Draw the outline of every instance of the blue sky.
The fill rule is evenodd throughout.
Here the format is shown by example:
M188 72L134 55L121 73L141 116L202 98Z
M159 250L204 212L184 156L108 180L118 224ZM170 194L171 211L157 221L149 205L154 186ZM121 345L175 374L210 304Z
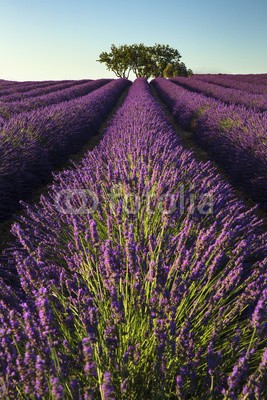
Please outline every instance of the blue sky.
M132 2L116 0L0 0L0 79L25 80L94 78L115 76L96 60L100 52L109 50L111 44L138 43L142 42L146 44L163 43L178 49L182 56L182 61L195 72L258 73L267 73L267 0L205 0L201 1L193 0L184 1L178 0L161 1L157 0L145 0Z

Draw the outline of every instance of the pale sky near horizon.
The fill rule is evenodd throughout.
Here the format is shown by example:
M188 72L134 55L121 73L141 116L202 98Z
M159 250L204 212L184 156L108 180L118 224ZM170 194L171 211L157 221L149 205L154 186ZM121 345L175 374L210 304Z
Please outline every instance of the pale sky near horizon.
M132 2L117 0L0 0L0 79L21 80L72 79L115 77L113 73L106 70L105 66L95 61L101 51L108 51L112 43L117 44L144 43L148 45L159 43L167 44L179 50L183 62L196 73L267 73L267 1L261 0L214 0L192 1L170 0L166 2L147 0Z

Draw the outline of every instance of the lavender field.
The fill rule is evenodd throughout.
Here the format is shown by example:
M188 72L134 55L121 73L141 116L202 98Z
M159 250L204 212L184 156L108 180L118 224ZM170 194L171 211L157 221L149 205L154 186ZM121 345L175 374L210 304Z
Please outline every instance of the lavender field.
M126 79L26 82L0 81L0 238L2 242L0 257L0 399L147 400L267 400L267 75L206 75L168 79L156 78L149 83L141 77L132 82Z

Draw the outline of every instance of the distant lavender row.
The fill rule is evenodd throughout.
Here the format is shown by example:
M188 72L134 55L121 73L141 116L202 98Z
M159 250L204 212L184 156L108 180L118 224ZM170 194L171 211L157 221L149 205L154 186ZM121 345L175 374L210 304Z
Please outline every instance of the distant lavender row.
M64 82L59 84L45 85L45 87L37 88L25 93L27 97L28 93L33 95L33 97L19 101L7 102L2 102L0 98L0 129L3 129L3 125L11 118L15 115L24 112L32 111L41 107L47 106L70 100L74 98L82 96L91 92L104 84L109 82L111 79L101 79L93 81L92 80L84 81L85 80L78 81ZM20 97L20 92L13 93L14 97ZM34 97L40 90L39 97ZM42 94L47 92L47 94Z
M15 81L1 80L0 78L0 94L2 90L7 88L13 84L15 83Z
M221 75L203 74L201 74L194 75L194 79L199 79L203 81L216 84L225 87L237 89L249 92L250 93L260 94L264 94L267 95L267 85L263 85L250 83L245 81L242 81L238 79L234 79L234 76L230 75Z
M262 85L267 85L267 74L236 74L232 75L229 75L229 77L231 77L236 80L243 81L241 82L245 82Z
M151 82L161 99L165 102L170 109L175 119L183 128L194 132L194 137L203 148L209 151L210 156L224 168L230 176L234 184L244 189L251 198L260 203L263 208L267 210L267 113L253 113L253 111L234 105L228 106L221 102L187 90L162 78L157 78Z
M227 88L210 83L199 80L192 77L188 78L180 77L174 77L176 78L170 79L170 81L180 85L187 89L192 90L198 93L201 93L210 97L218 99L228 104L237 104L242 105L248 108L252 108L258 111L267 111L267 96L258 94L254 94L235 89Z
M35 110L39 108L56 104L67 101L86 95L111 81L111 79L100 79L91 81L81 84L73 85L64 89L55 91L55 92L50 89L49 93L40 96L29 98L24 99L20 101L8 102L4 103L0 103L0 115L8 120L15 115L23 112L27 112Z
M22 82L10 80L0 80L0 95L1 95L2 90L6 90L9 89L13 90L12 87L20 87L31 85L44 84L50 84L54 82L52 81L24 81Z
M28 208L26 217L12 227L19 246L9 260L15 262L25 296L20 307L10 305L10 291L3 286L4 301L0 304L1 334L0 347L0 392L2 398L43 398L93 400L176 399L204 400L209 399L266 399L267 376L266 322L264 312L266 297L266 236L259 237L260 223L251 211L247 211L241 202L234 197L230 187L216 175L210 163L197 163L190 152L183 149L160 107L151 94L145 80L136 80L123 105L108 128L100 145L87 155L78 168L60 173L49 196L43 197L40 206ZM84 206L84 200L76 193L83 190L98 198L97 207L89 213L67 214L60 210L59 197L65 191L73 192L72 206L77 210ZM193 211L188 200L194 196L196 201L204 194L214 199L213 213ZM186 207L184 211L173 206L181 202L181 185L186 188Z
M94 135L113 107L124 89L129 85L129 81L123 80L114 80L101 88L80 98L32 112L20 114L5 124L0 135L0 188L1 192L0 209L0 221L4 221L17 206L19 200L30 194L32 190L50 175L56 165L81 146L90 136Z
M0 96L12 94L20 92L22 93L22 92L34 89L35 88L49 86L56 84L60 82L70 82L68 81L28 81L22 82L10 81L8 85L4 85L2 90L1 88L0 91Z
M9 101L22 100L26 98L40 96L48 93L67 88L73 86L90 82L92 80L80 80L78 81L62 81L56 83L54 82L36 88L29 90L21 92L16 92L8 95L2 96L0 98L0 102L5 101L3 102Z

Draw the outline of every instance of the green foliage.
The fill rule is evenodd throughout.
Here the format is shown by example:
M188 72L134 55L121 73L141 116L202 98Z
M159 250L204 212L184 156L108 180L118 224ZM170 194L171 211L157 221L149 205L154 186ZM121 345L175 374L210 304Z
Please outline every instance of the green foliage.
M179 74L176 73L176 67L172 64L168 64L164 70L163 75L166 78L171 78Z
M222 118L220 122L220 128L224 131L231 129L234 129L232 128L240 126L241 122L239 119L240 118L235 119L231 118Z
M180 63L171 63L166 66L163 72L163 76L166 78L171 78L175 76L182 76L186 77L191 76L193 75L193 71L191 69L187 69L186 65L182 62Z
M153 77L165 76L170 77L177 75L186 76L192 74L192 71L187 69L184 63L180 63L181 56L178 50L172 48L168 45L156 44L153 46L147 46L142 43L138 44L116 46L112 43L110 52L102 52L99 56L98 62L106 64L107 69L113 71L117 77L124 78L128 78L131 71L138 77L143 77L147 79Z
M101 53L98 61L102 63L106 63L107 69L113 71L117 77L122 78L128 78L129 76L130 70L129 66L130 60L131 59L129 46L125 45L120 45L122 46L117 47L113 44L112 44L110 53L104 52Z

